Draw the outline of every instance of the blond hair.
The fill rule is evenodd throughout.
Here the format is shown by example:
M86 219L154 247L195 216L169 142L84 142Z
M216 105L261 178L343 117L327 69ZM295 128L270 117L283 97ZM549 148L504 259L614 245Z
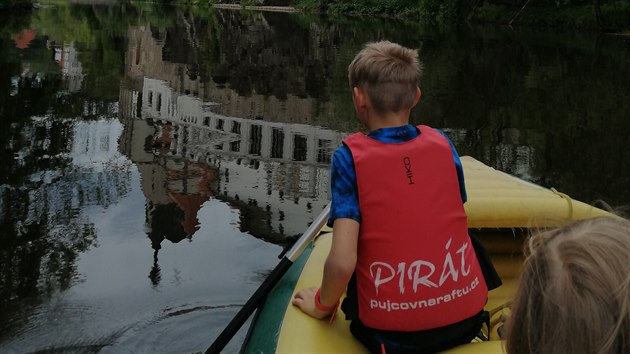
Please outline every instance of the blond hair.
M526 257L518 290L512 306L512 313L507 325L507 352L511 354L531 354L564 353L581 354L630 353L630 222L621 218L609 217L600 217L572 223L553 231L548 231L530 238L526 250Z
M348 80L351 88L357 87L365 89L374 109L381 113L398 112L412 107L415 99L416 89L419 85L421 69L418 58L418 50L413 50L388 41L383 41L374 43L368 43L356 56L348 68Z

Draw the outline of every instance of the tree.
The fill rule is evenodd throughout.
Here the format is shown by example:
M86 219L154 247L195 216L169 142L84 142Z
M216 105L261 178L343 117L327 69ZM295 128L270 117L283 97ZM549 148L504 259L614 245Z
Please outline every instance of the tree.
M598 29L603 30L605 26L604 23L603 17L601 11L600 4L600 0L593 0L593 9Z

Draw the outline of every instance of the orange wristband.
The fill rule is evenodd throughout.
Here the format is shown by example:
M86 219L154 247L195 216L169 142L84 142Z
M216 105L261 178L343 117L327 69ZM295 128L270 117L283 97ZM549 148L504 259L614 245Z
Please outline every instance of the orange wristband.
M321 311L329 312L337 308L338 303L332 306L326 306L320 303L319 298L320 300L320 289L318 289L315 295L314 302L315 300L315 306Z

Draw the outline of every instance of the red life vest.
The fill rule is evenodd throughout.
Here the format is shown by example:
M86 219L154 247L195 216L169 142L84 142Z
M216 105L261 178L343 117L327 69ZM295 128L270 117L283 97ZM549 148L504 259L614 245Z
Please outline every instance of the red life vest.
M352 153L356 172L361 220L356 271L359 313L359 318L366 326L380 330L417 331L445 326L468 318L480 312L487 299L487 288L468 234L466 214L462 203L454 160L448 140L438 132L427 126L418 126L422 134L404 143L383 143L357 132L343 140Z

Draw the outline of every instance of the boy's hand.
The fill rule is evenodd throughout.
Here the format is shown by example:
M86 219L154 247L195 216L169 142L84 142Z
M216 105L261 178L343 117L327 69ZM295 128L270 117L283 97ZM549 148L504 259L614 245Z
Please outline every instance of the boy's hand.
M292 301L293 305L298 307L302 311L312 317L318 319L322 319L327 317L334 311L323 311L318 309L315 304L315 295L318 289L317 287L310 287L308 288L304 288L298 291L295 295Z

